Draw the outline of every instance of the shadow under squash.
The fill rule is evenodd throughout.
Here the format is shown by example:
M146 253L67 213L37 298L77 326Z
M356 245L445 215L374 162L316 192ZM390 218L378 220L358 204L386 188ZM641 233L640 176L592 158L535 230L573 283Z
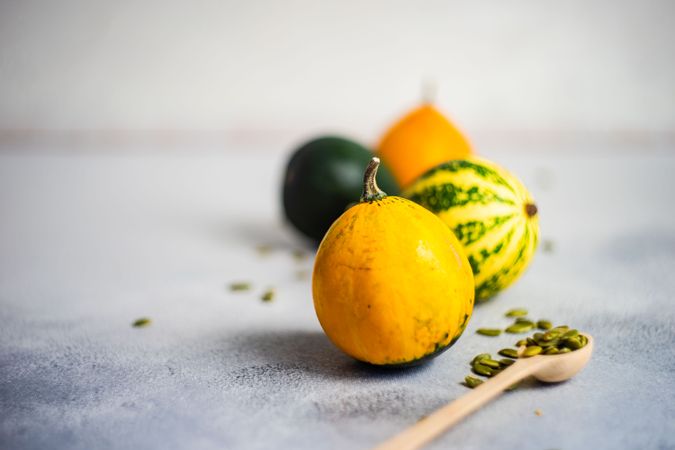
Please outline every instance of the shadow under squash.
M332 344L321 331L299 331L268 331L251 333L239 336L234 344L240 354L249 355L250 359L264 365L270 370L280 369L298 370L310 375L339 379L362 378L393 378L409 376L424 370L430 365L431 361L419 366L406 368L391 368L375 366L357 361L344 354Z

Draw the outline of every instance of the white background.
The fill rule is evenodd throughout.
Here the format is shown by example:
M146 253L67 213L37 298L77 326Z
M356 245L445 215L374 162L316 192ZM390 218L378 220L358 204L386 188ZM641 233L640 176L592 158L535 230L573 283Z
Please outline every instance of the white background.
M423 80L435 80L438 86L437 104L473 137L498 132L615 133L673 137L675 126L675 28L673 24L675 1L517 1L513 2L437 1L414 2L314 1L102 1L69 0L54 2L3 0L0 5L0 137L53 131L169 131L206 133L214 130L245 139L272 132L293 136L323 131L346 131L373 142L393 119L418 101Z

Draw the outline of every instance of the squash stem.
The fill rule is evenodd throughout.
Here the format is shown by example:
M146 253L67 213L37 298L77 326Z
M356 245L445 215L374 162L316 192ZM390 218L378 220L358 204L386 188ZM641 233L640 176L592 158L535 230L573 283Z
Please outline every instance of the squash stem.
M387 194L378 187L376 180L377 171L380 163L380 159L376 157L373 157L366 168L364 175L364 182L363 191L360 200L362 202L370 202L384 198Z
M535 204L531 203L529 203L525 205L525 211L528 217L532 217L536 215L538 211L538 210Z

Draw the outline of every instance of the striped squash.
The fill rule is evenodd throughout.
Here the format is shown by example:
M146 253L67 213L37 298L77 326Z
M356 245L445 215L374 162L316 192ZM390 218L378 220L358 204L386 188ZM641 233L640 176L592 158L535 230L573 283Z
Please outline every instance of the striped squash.
M536 207L530 194L516 177L494 163L478 157L470 157L466 159L449 161L429 170L419 178L404 192L404 196L437 214L453 231L463 246L474 273L477 301L485 301L514 282L523 272L529 263L537 247L539 229Z

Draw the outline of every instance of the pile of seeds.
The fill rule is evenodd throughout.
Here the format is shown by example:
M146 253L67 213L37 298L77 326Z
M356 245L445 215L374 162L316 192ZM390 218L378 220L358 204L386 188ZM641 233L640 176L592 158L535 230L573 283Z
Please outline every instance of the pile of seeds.
M515 322L504 330L509 333L524 333L536 328L542 331L536 332L531 336L517 341L514 348L506 348L499 350L498 354L507 358L495 360L489 353L482 353L473 358L470 364L474 374L486 377L493 377L515 362L515 359L535 356L540 354L545 355L554 355L566 353L582 348L588 343L587 337L565 325L553 327L552 323L547 320L540 320L536 322L526 318L527 310L523 309L514 309L506 312L506 317L515 318ZM499 336L502 330L497 328L480 328L477 333L486 336ZM484 381L470 375L465 377L464 385L473 389Z

